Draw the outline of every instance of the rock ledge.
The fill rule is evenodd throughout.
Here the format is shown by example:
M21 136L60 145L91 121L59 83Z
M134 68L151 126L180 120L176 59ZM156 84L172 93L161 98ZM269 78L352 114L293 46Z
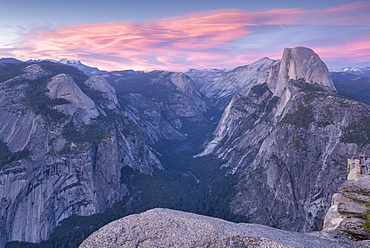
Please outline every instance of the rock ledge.
M143 248L148 247L321 247L368 247L368 243L352 241L343 237L330 234L331 233L320 232L309 234L285 231L257 224L234 223L219 219L190 213L166 209L153 209L140 214L131 215L110 223L92 234L79 246L80 248L97 247L139 247Z

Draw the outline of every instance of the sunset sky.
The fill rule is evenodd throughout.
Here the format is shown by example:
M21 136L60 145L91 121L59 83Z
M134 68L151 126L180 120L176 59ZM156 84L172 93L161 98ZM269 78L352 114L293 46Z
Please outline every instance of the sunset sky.
M38 59L52 59L59 60L63 58L79 60L85 64L107 70L122 70L129 69L150 71L156 69L178 71L184 71L190 68L225 68L229 69L239 66L249 64L263 57L279 59L285 47L305 46L315 50L331 69L346 66L370 66L370 1L327 0L319 1L296 0L292 1L198 0L177 1L173 0L135 0L131 1L117 0L92 1L76 0L0 0L0 57L13 57L21 60Z

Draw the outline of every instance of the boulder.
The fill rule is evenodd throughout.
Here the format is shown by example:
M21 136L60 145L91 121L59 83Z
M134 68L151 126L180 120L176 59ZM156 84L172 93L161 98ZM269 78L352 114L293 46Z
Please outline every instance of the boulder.
M332 204L325 218L323 230L346 236L347 237L357 240L370 239L370 234L363 229L362 226L367 220L365 213L366 210L365 203L370 201L369 191L370 189L370 175L364 175L364 176L354 179L346 181L342 184L338 193L333 196Z

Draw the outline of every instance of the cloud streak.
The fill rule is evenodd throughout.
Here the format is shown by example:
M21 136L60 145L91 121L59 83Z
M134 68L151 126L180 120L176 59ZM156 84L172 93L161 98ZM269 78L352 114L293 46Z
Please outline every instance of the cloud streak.
M60 59L65 58L81 60L87 64L110 70L117 69L126 69L151 70L155 69L174 70L186 70L187 68L232 67L252 62L264 56L279 58L283 47L304 45L309 42L311 47L317 51L321 56L325 60L334 62L342 58L351 59L355 62L369 61L370 43L368 32L369 25L365 20L370 20L370 4L365 2L359 2L326 9L312 10L295 8L289 9L273 9L257 12L251 12L235 9L229 9L194 13L183 16L142 22L118 22L95 24L84 24L72 26L62 26L54 29L46 28L35 28L17 33L17 37L10 47L0 47L0 56L11 56L26 60L31 59L47 58ZM333 41L325 44L317 43L322 37L313 37L305 38L302 34L311 29L324 28L339 27L338 35L333 35ZM343 37L343 32L350 32L356 29L356 37ZM271 41L256 40L262 35ZM291 32L291 27L301 32Z

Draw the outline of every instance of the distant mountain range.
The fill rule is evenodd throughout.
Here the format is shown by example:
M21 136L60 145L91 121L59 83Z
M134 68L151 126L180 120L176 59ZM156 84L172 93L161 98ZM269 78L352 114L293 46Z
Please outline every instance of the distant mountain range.
M74 60L62 59L58 61L51 59L46 59L42 60L30 60L26 62L37 62L46 61L63 64L75 67L82 71L89 76L106 73L108 71L101 70L95 67L91 67L84 64L78 60ZM329 69L329 72L334 75L342 75L349 74L356 75L362 77L370 77L370 67L342 67L344 68ZM223 69L189 69L188 74L194 74L194 78L200 78L204 76L204 74L214 74L227 72L229 70ZM11 58L0 58L0 63L22 63L23 61L17 59ZM246 66L242 66L234 69L235 70L239 70ZM259 61L269 59L265 57Z
M370 67L347 67L343 68L333 69L329 70L331 74L332 73L340 73L351 74L356 75L362 77L370 77Z
M349 98L358 100L367 104L370 104L370 99L369 95L370 89L370 67L347 67L333 70L329 70L334 83L338 91L338 93Z
M105 71L99 70L98 68L87 66L82 63L78 60L72 60L62 59L59 61L49 59L45 60L30 60L26 62L39 62L46 61L55 63L59 63L77 68L82 71L88 76L91 76L101 74L107 72ZM0 61L1 63L1 59Z

